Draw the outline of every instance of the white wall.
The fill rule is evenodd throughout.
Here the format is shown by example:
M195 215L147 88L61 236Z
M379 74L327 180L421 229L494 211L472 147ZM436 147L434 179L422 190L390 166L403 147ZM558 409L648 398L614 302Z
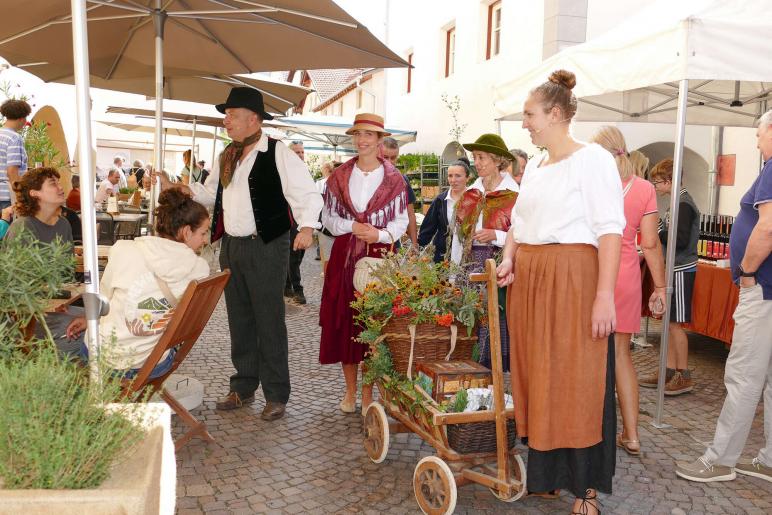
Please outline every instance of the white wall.
M461 100L460 122L468 125L461 138L465 142L474 140L484 132L496 132L492 99L492 89L495 84L517 75L518 71L537 65L541 58L543 21L543 2L504 0L502 11L502 52L486 62L485 53L487 29L487 2L475 0L429 0L417 2L412 0L391 0L388 31L390 48L405 59L411 49L413 53L412 92L406 93L407 69L387 69L387 91L386 120L388 125L418 131L417 141L405 147L405 151L427 151L439 153L451 139L448 132L451 127L450 113L441 100L441 95L446 92L450 98L458 94ZM444 77L445 57L445 42L444 29L455 23L456 29L456 50L455 73L448 78Z
M735 182L734 186L719 186L718 213L735 216L739 211L740 200L756 179L761 168L760 154L756 146L755 128L725 128L723 142L722 154L736 154L736 161Z
M587 13L587 40L594 38L616 26L621 21L635 15L635 12L652 4L654 0L588 0Z

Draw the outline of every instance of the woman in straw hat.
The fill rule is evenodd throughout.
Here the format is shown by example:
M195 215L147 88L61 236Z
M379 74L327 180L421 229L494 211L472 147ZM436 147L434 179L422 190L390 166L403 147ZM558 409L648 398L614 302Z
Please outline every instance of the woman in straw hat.
M626 224L622 238L622 247L619 271L614 294L617 322L615 335L615 362L616 385L623 425L621 433L617 435L617 445L631 455L637 456L641 453L637 426L639 405L638 380L630 353L631 335L640 329L642 295L640 262L636 246L636 236L640 232L642 250L655 284L655 290L648 301L652 314L659 315L665 310L665 275L663 255L658 234L658 213L655 187L648 181L637 176L634 164L629 156L623 134L614 126L603 126L593 137L592 141L600 145L614 156L619 174L622 181Z
M615 326L614 289L620 260L621 238L625 225L621 182L612 156L599 145L578 142L568 130L578 102L572 92L576 82L574 73L561 70L550 75L549 80L532 90L524 106L523 128L528 129L534 145L546 148L546 155L528 162L512 217L512 226L498 272L501 285L512 283L507 300L509 325L512 329L512 385L517 433L528 440L528 489L535 493L567 488L576 496L571 513L592 514L600 512L597 491L611 492L615 464L614 343L612 334Z
M485 261L495 255L505 242L507 232L511 225L510 216L517 197L518 185L510 174L506 171L515 158L508 150L502 138L495 134L483 134L473 143L464 144L464 148L472 152L475 166L479 177L466 191L455 207L453 238L451 250L451 259L455 262L467 265L470 272L478 272L483 270ZM490 367L489 327L481 325L478 330L479 360L485 367ZM506 318L500 316L500 331L502 352L503 370L509 371L509 339Z
M391 135L384 130L383 118L375 114L363 113L356 116L353 125L348 131L359 154L337 168L328 180L325 196L325 207L322 212L322 224L336 237L332 248L323 288L320 315L321 336L320 364L341 363L346 383L346 391L339 408L346 413L356 412L356 393L358 365L364 358L366 347L355 340L361 329L355 325L350 304L354 299L353 279L356 262L363 257L378 257L405 233L408 225L406 186L403 178L393 165L378 154L383 137ZM362 412L372 402L372 386L363 385L362 398Z

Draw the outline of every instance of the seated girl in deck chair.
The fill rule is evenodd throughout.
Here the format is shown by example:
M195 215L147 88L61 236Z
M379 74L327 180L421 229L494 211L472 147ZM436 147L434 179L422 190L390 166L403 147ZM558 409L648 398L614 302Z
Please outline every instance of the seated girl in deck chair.
M161 193L156 211L155 235L118 241L110 250L108 263L102 276L100 292L109 299L110 313L100 319L99 327L101 347L106 365L118 371L126 378L132 378L144 364L166 328L178 299L182 296L190 281L208 276L210 271L207 262L196 254L206 242L210 224L207 210L178 189L169 189ZM175 352L173 348L165 354L152 372L150 378L159 377L168 371L173 362ZM86 321L83 317L74 319L67 329L66 336L71 339L80 338L86 327ZM81 347L81 358L88 360L88 352L84 343Z

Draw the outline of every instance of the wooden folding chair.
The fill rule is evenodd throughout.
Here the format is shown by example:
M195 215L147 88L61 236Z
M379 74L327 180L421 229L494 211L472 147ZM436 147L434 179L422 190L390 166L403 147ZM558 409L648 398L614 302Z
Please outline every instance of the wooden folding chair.
M203 279L191 281L179 302L163 334L143 366L134 378L123 381L123 396L140 397L145 394L150 395L157 391L161 397L190 429L175 441L175 449L178 450L197 434L209 442L215 441L207 430L205 423L198 420L164 388L164 382L179 366L187 356L206 325L220 298L230 275L230 270L226 270ZM160 377L149 379L152 370L157 366L165 352L173 348L177 348L171 369Z

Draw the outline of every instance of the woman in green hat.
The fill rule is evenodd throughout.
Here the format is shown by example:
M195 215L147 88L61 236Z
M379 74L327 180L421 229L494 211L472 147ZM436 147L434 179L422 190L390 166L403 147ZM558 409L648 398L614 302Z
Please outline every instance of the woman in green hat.
M495 134L483 134L473 143L465 144L464 148L472 152L476 169L479 177L466 191L455 207L453 238L451 250L451 260L462 264L472 272L482 272L487 259L492 258L505 244L507 232L511 226L510 216L519 191L518 185L506 170L515 159L508 150L502 138ZM478 331L478 338L480 354L479 360L485 367L490 367L489 327L481 326ZM500 317L500 328L503 368L507 372L510 364L509 351L509 338L505 317Z

